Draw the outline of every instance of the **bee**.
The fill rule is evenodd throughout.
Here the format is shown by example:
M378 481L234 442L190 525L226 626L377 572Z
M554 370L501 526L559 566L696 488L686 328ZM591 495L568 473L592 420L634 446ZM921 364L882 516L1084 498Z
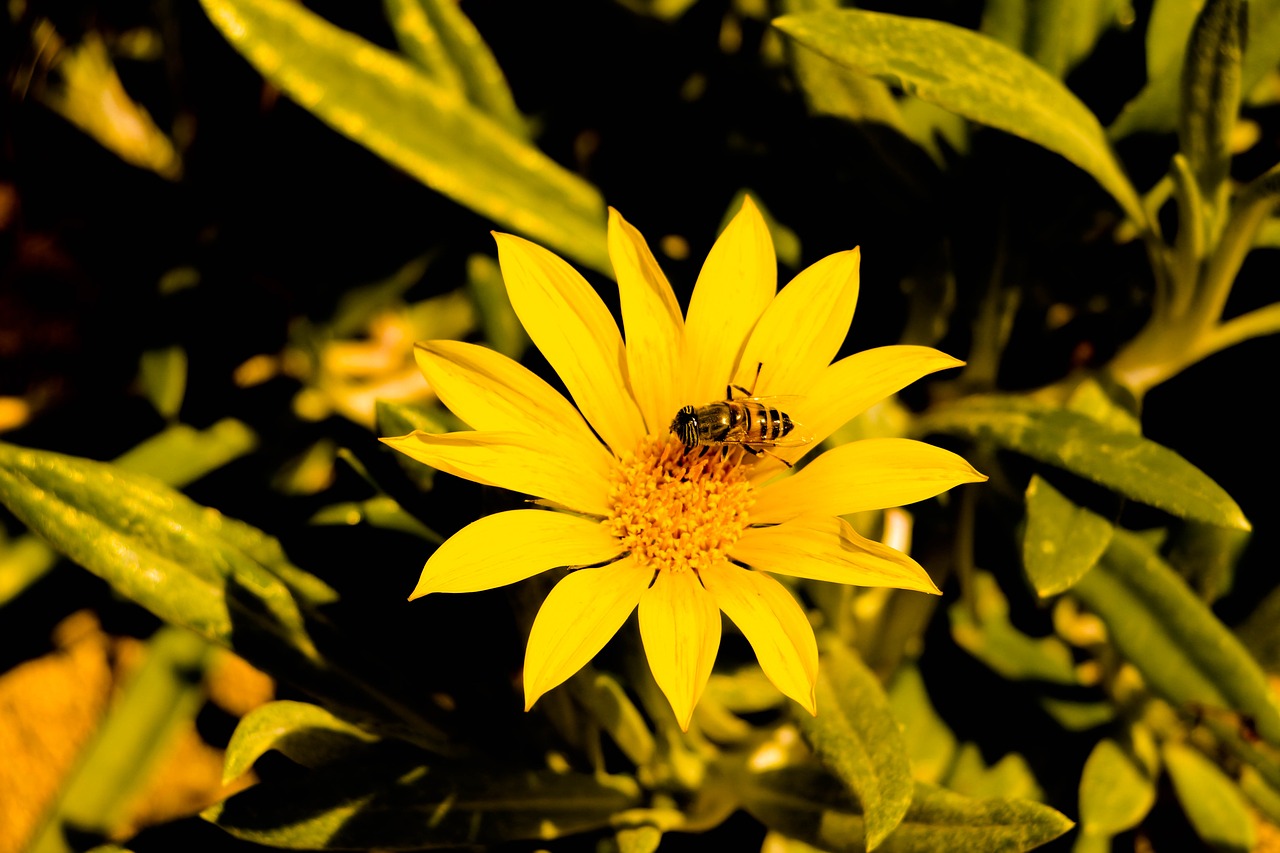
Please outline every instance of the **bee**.
M726 399L697 407L689 405L683 407L676 413L669 430L678 437L687 451L699 446L739 446L753 455L767 454L791 467L791 463L769 452L770 448L807 443L805 438L792 435L797 425L790 415L771 404L788 398L751 396L753 391L731 384L726 386ZM757 380L761 369L758 365L756 373ZM741 392L741 397L735 397L734 391Z

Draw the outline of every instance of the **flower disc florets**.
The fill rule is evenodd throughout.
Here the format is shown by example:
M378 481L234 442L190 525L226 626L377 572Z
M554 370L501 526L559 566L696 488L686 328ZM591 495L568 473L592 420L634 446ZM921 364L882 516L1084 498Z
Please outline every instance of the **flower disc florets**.
M636 452L625 453L615 471L609 497L610 513L604 523L640 564L658 571L701 571L723 560L749 524L749 510L754 499L742 463L742 451L738 448L725 453L717 449L699 448L688 452L680 442L670 437L644 438Z

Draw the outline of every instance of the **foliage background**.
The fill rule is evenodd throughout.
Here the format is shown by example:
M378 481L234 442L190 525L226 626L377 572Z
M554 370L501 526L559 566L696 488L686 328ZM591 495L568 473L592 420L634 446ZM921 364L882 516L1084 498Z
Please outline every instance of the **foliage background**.
M290 557L343 595L335 616L362 667L381 672L414 702L447 692L472 713L461 723L476 737L500 737L518 708L510 685L523 645L503 591L405 604L428 548L419 535L367 525L315 525L317 511L371 495L367 481L342 460L328 467L333 447L345 448L411 512L444 536L479 516L509 506L510 497L444 477L429 494L414 491L368 427L334 413L313 421L295 414L294 399L310 380L281 373L249 388L235 382L236 369L255 356L280 353L332 319L355 287L386 279L424 255L430 260L403 297L413 303L454 292L468 281L468 258L494 254L487 219L433 191L324 124L262 80L216 30L198 4L191 2L11 3L3 34L11 87L3 121L0 311L0 395L26 399L34 411L3 437L14 444L103 460L114 459L175 421L203 429L232 416L257 435L253 449L187 486L187 495L279 537ZM643 1L512 3L467 0L461 5L491 47L542 151L592 184L649 238L683 303L733 198L747 189L800 241L790 271L835 251L861 245L863 288L845 354L911 337L963 358L974 351L973 324L995 275L1019 297L994 387L1020 392L1105 363L1142 325L1150 312L1151 272L1139 242L1115 243L1116 207L1090 177L1057 155L997 131L974 131L968 153L948 152L940 169L917 145L887 130L811 112L787 62L787 45L767 21L784 10L750 2L695 2L674 17ZM1273 402L1278 340L1263 336L1213 356L1152 390L1142 403L1143 434L1187 458L1231 494L1255 527L1230 589L1213 607L1226 626L1238 625L1273 587L1277 557ZM1038 690L997 675L954 643L941 606L925 632L921 669L937 710L961 740L977 743L989 763L1013 751L1024 755L1050 804L1074 818L1080 772L1099 731L1064 734L1037 704ZM49 107L60 81L42 43L42 20L73 46L98 33L111 47L124 88L177 143L182 175L164 176L130 165ZM0 612L0 668L9 671L53 649L55 624L87 608L112 636L149 638L160 623L87 572L65 562L8 595ZM1148 4L1135 3L1065 79L1106 125L1141 87ZM1015 513L992 498L978 504L975 563L999 577L1019 628L1034 636L1051 632L1049 616L1022 582ZM143 354L176 346L186 355L185 395L166 419L138 382ZM1151 133L1123 139L1117 151L1141 191L1163 176L1178 143L1172 133ZM1250 180L1280 160L1280 107L1266 103L1244 109L1259 128L1258 142L1232 161L1233 177ZM147 828L129 844L139 852L197 838L225 849L252 849L193 816ZM380 5L319 2L307 5L339 26L391 49L396 40ZM1268 302L1280 271L1274 249L1253 253L1234 289L1228 316ZM981 2L889 2L862 6L978 28L985 10ZM1184 835L1185 818L1166 789L1143 830L1161 848ZM945 378L908 389L902 399L915 410L962 390ZM739 813L715 832L751 850L764 836L760 825ZM205 741L225 746L236 715L207 709L198 720ZM1123 519L1135 529L1166 523L1167 516L1130 504ZM605 276L586 273L616 312L616 293ZM676 834L661 849L696 849L702 838ZM930 300L952 287L950 310L929 314ZM555 381L532 349L523 362ZM1014 479L1027 475L1026 463L1006 458ZM321 463L298 466L319 441Z

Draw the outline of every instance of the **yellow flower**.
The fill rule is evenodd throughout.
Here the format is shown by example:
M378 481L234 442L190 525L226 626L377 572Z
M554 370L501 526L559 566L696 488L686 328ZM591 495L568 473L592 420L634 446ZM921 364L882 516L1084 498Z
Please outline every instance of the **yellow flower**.
M522 365L483 347L451 340L418 344L417 361L440 400L475 431L442 434L416 433L383 441L418 460L456 476L538 497L546 508L509 511L482 518L459 531L430 557L411 599L435 592L471 592L507 585L554 567L576 567L553 588L536 617L528 642L524 675L526 709L592 659L637 608L646 657L681 726L687 727L719 648L722 610L749 640L765 673L781 691L815 714L816 642L805 612L771 573L849 584L939 592L926 573L911 557L859 535L840 515L908 504L985 477L952 452L907 439L868 439L830 449L789 475L781 459L732 449L685 448L668 430L679 408L724 400L728 382L750 388L759 396L787 395L786 408L808 443L770 450L793 464L864 409L928 373L962 364L946 354L920 346L885 346L830 363L846 336L858 295L859 250L837 253L815 263L777 292L774 247L759 211L749 199L715 243L699 275L686 317L640 233L610 209L609 249L620 292L626 344L608 310L589 284L559 257L519 237L496 233L500 264L513 307L530 337L560 376L576 407Z

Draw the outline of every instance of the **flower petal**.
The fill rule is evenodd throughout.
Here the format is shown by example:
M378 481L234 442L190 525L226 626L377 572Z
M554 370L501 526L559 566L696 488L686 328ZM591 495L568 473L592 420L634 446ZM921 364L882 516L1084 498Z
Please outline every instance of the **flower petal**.
M598 653L623 624L634 609L652 580L652 571L625 558L607 566L571 572L554 587L539 610L532 627L527 647L524 673L525 709L530 709L540 696L569 678Z
M765 674L781 692L798 702L812 714L817 714L814 693L818 667L818 655L815 637L806 615L788 591L777 581L762 573L740 568L728 563L720 563L702 573L702 581L718 605L742 632L754 650Z
M856 441L826 451L794 475L773 482L760 489L751 511L751 521L758 523L784 522L802 515L843 515L855 512L905 505L931 497L962 483L983 481L987 479L960 456L938 447L909 439L884 438Z
M714 598L706 591L693 573L659 571L653 584L639 600L639 626L647 659L656 681L671 704L682 730L687 730L694 709L709 678L721 638L720 611Z
M788 411L809 444L797 447L778 448L778 455L793 463L842 426L876 403L930 373L963 365L962 361L932 348L920 346L898 345L881 347L856 353L828 366L802 399L791 405Z
M532 340L558 374L584 416L616 455L635 447L645 433L643 419L628 386L625 346L613 318L595 291L578 272L556 255L522 238L496 232L500 266L514 310Z
M673 416L680 407L687 404L684 380L686 369L684 362L684 322L675 295L641 234L614 209L610 207L608 233L609 251L619 288L626 340L626 354L632 388L650 433L665 433Z
M856 248L823 258L801 272L777 294L754 327L736 369L734 383L754 391L757 396L806 394L831 362L847 335L858 297L860 250Z
M806 516L780 525L746 530L729 553L733 558L763 571L823 581L868 587L887 587L916 590L936 594L941 594L925 570L908 555L862 536L845 520L835 516Z
M600 465L577 443L512 432L463 432L434 434L416 431L406 436L380 439L385 443L413 458L441 471L476 482L549 499L571 509L591 515L604 515L608 513L609 467Z
M466 526L443 543L428 560L410 600L436 592L473 592L507 585L555 567L592 565L617 557L623 551L622 542L609 534L597 521L563 513L540 510L514 510L486 516Z
M741 209L719 236L704 263L691 298L686 321L686 337L690 371L688 383L688 404L697 405L724 398L725 386L729 383L747 337L774 296L777 288L777 264L771 236L761 214L750 197L746 197Z
M451 340L437 340L418 343L414 351L417 364L433 390L446 407L475 430L537 433L566 438L597 446L600 453L607 454L576 408L550 385L514 360L483 346Z

